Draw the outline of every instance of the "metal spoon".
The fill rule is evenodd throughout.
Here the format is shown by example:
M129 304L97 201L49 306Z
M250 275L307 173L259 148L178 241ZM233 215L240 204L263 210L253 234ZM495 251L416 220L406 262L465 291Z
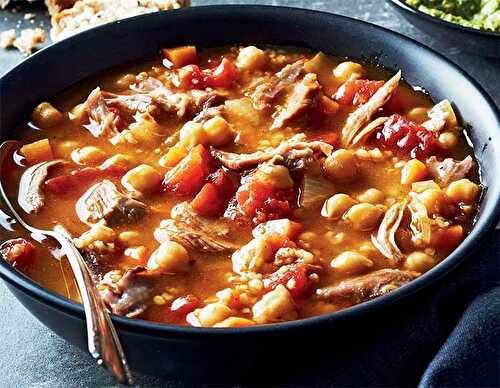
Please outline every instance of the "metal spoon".
M5 141L0 146L0 197L6 205L14 219L23 227L32 233L55 239L60 245L69 262L77 283L85 313L87 330L88 348L91 355L97 360L98 364L106 367L111 370L118 383L132 385L133 379L124 352L113 324L97 290L92 274L82 256L69 237L59 231L43 230L30 226L22 219L14 208L7 196L2 183L3 179L3 171L2 167L7 150L17 143L13 141Z

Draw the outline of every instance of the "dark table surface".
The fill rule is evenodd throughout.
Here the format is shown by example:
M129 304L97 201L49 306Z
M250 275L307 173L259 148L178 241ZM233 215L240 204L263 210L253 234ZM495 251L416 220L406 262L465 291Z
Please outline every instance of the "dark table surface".
M0 282L0 387L96 387L113 386L113 381L106 372L97 367L89 355L71 346L42 325L23 308L7 290L4 284ZM458 47L447 46L420 32L394 12L384 0L329 0L323 1L301 0L224 1L192 0L193 5L249 3L293 6L331 12L364 20L399 32L434 48L459 65L482 85L494 99L497 105L500 105L500 61L466 54ZM29 8L23 8L15 12L11 9L0 10L0 31L16 27L26 28L36 26L48 30L50 23L47 13L36 5ZM15 50L0 50L0 75L25 58ZM182 386L182 382L162 380L148 376L136 376L137 383L141 386ZM31 20L24 20L25 12L34 12L37 16Z

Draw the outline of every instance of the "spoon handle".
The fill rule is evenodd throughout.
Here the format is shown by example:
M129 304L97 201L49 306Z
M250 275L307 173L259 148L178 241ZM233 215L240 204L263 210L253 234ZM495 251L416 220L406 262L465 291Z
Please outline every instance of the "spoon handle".
M95 286L92 274L79 251L68 238L55 232L52 236L57 239L67 257L75 277L77 285L81 295L83 305L87 319L87 328L88 348L91 355L107 368L111 370L118 383L132 385L133 379L122 347L115 329L112 323L109 315Z
M0 146L0 198L9 210L14 219L23 227L30 232L51 237L58 241L71 266L81 297L86 319L88 346L89 353L102 365L111 370L119 384L133 385L133 378L122 347L108 312L98 292L91 272L82 256L69 237L59 232L37 229L26 223L12 205L4 189L2 182L3 163L8 150L17 143L13 141L5 141Z

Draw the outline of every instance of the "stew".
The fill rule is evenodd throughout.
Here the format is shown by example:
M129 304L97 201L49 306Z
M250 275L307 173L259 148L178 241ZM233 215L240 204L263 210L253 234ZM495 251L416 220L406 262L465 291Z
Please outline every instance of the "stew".
M477 165L451 103L447 99L434 104L427 93L404 82L401 74L360 62L294 48L254 47L229 47L200 50L193 46L161 49L160 56L85 81L34 109L30 122L19 129L20 143L3 168L9 178L7 192L16 199L24 218L35 227L55 229L70 235L92 270L106 306L115 314L172 324L211 327L238 327L292 320L333 312L384 295L429 271L458 246L470 230L480 195ZM68 264L57 247L22 236L20 230L0 247L4 260L44 286L78 302L79 298Z

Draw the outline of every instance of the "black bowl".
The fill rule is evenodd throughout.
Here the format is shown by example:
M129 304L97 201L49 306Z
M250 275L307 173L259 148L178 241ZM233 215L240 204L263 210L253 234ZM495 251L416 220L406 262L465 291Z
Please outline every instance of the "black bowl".
M456 45L473 54L481 56L500 58L500 32L486 31L462 26L427 14L409 5L403 0L387 0L401 15L420 30L438 40Z
M118 317L113 318L133 369L158 374L174 376L198 376L205 380L218 376L239 375L272 356L269 365L276 366L277 353L297 355L297 348L306 353L305 346L317 348L317 336L326 332L331 341L345 333L341 327L351 331L355 322L364 325L369 315L372 326L382 317L396 312L394 302L405 299L440 278L466 258L496 220L500 197L500 181L497 170L500 162L499 112L489 97L478 84L457 67L438 54L410 39L374 25L332 14L289 8L254 6L211 6L192 8L142 16L102 26L85 32L44 49L27 59L0 78L0 127L2 139L14 137L13 129L25 119L35 104L52 96L78 81L108 68L155 54L160 47L187 44L205 47L245 43L301 46L338 55L372 60L383 66L394 69L401 68L408 83L426 88L435 100L447 98L454 102L463 121L473 127L470 134L482 172L481 181L487 189L481 203L475 227L458 249L436 267L413 282L378 299L332 314L291 322L246 328L223 329L180 327ZM61 336L84 350L86 346L83 310L81 306L43 288L0 260L0 275L17 298L42 322Z

